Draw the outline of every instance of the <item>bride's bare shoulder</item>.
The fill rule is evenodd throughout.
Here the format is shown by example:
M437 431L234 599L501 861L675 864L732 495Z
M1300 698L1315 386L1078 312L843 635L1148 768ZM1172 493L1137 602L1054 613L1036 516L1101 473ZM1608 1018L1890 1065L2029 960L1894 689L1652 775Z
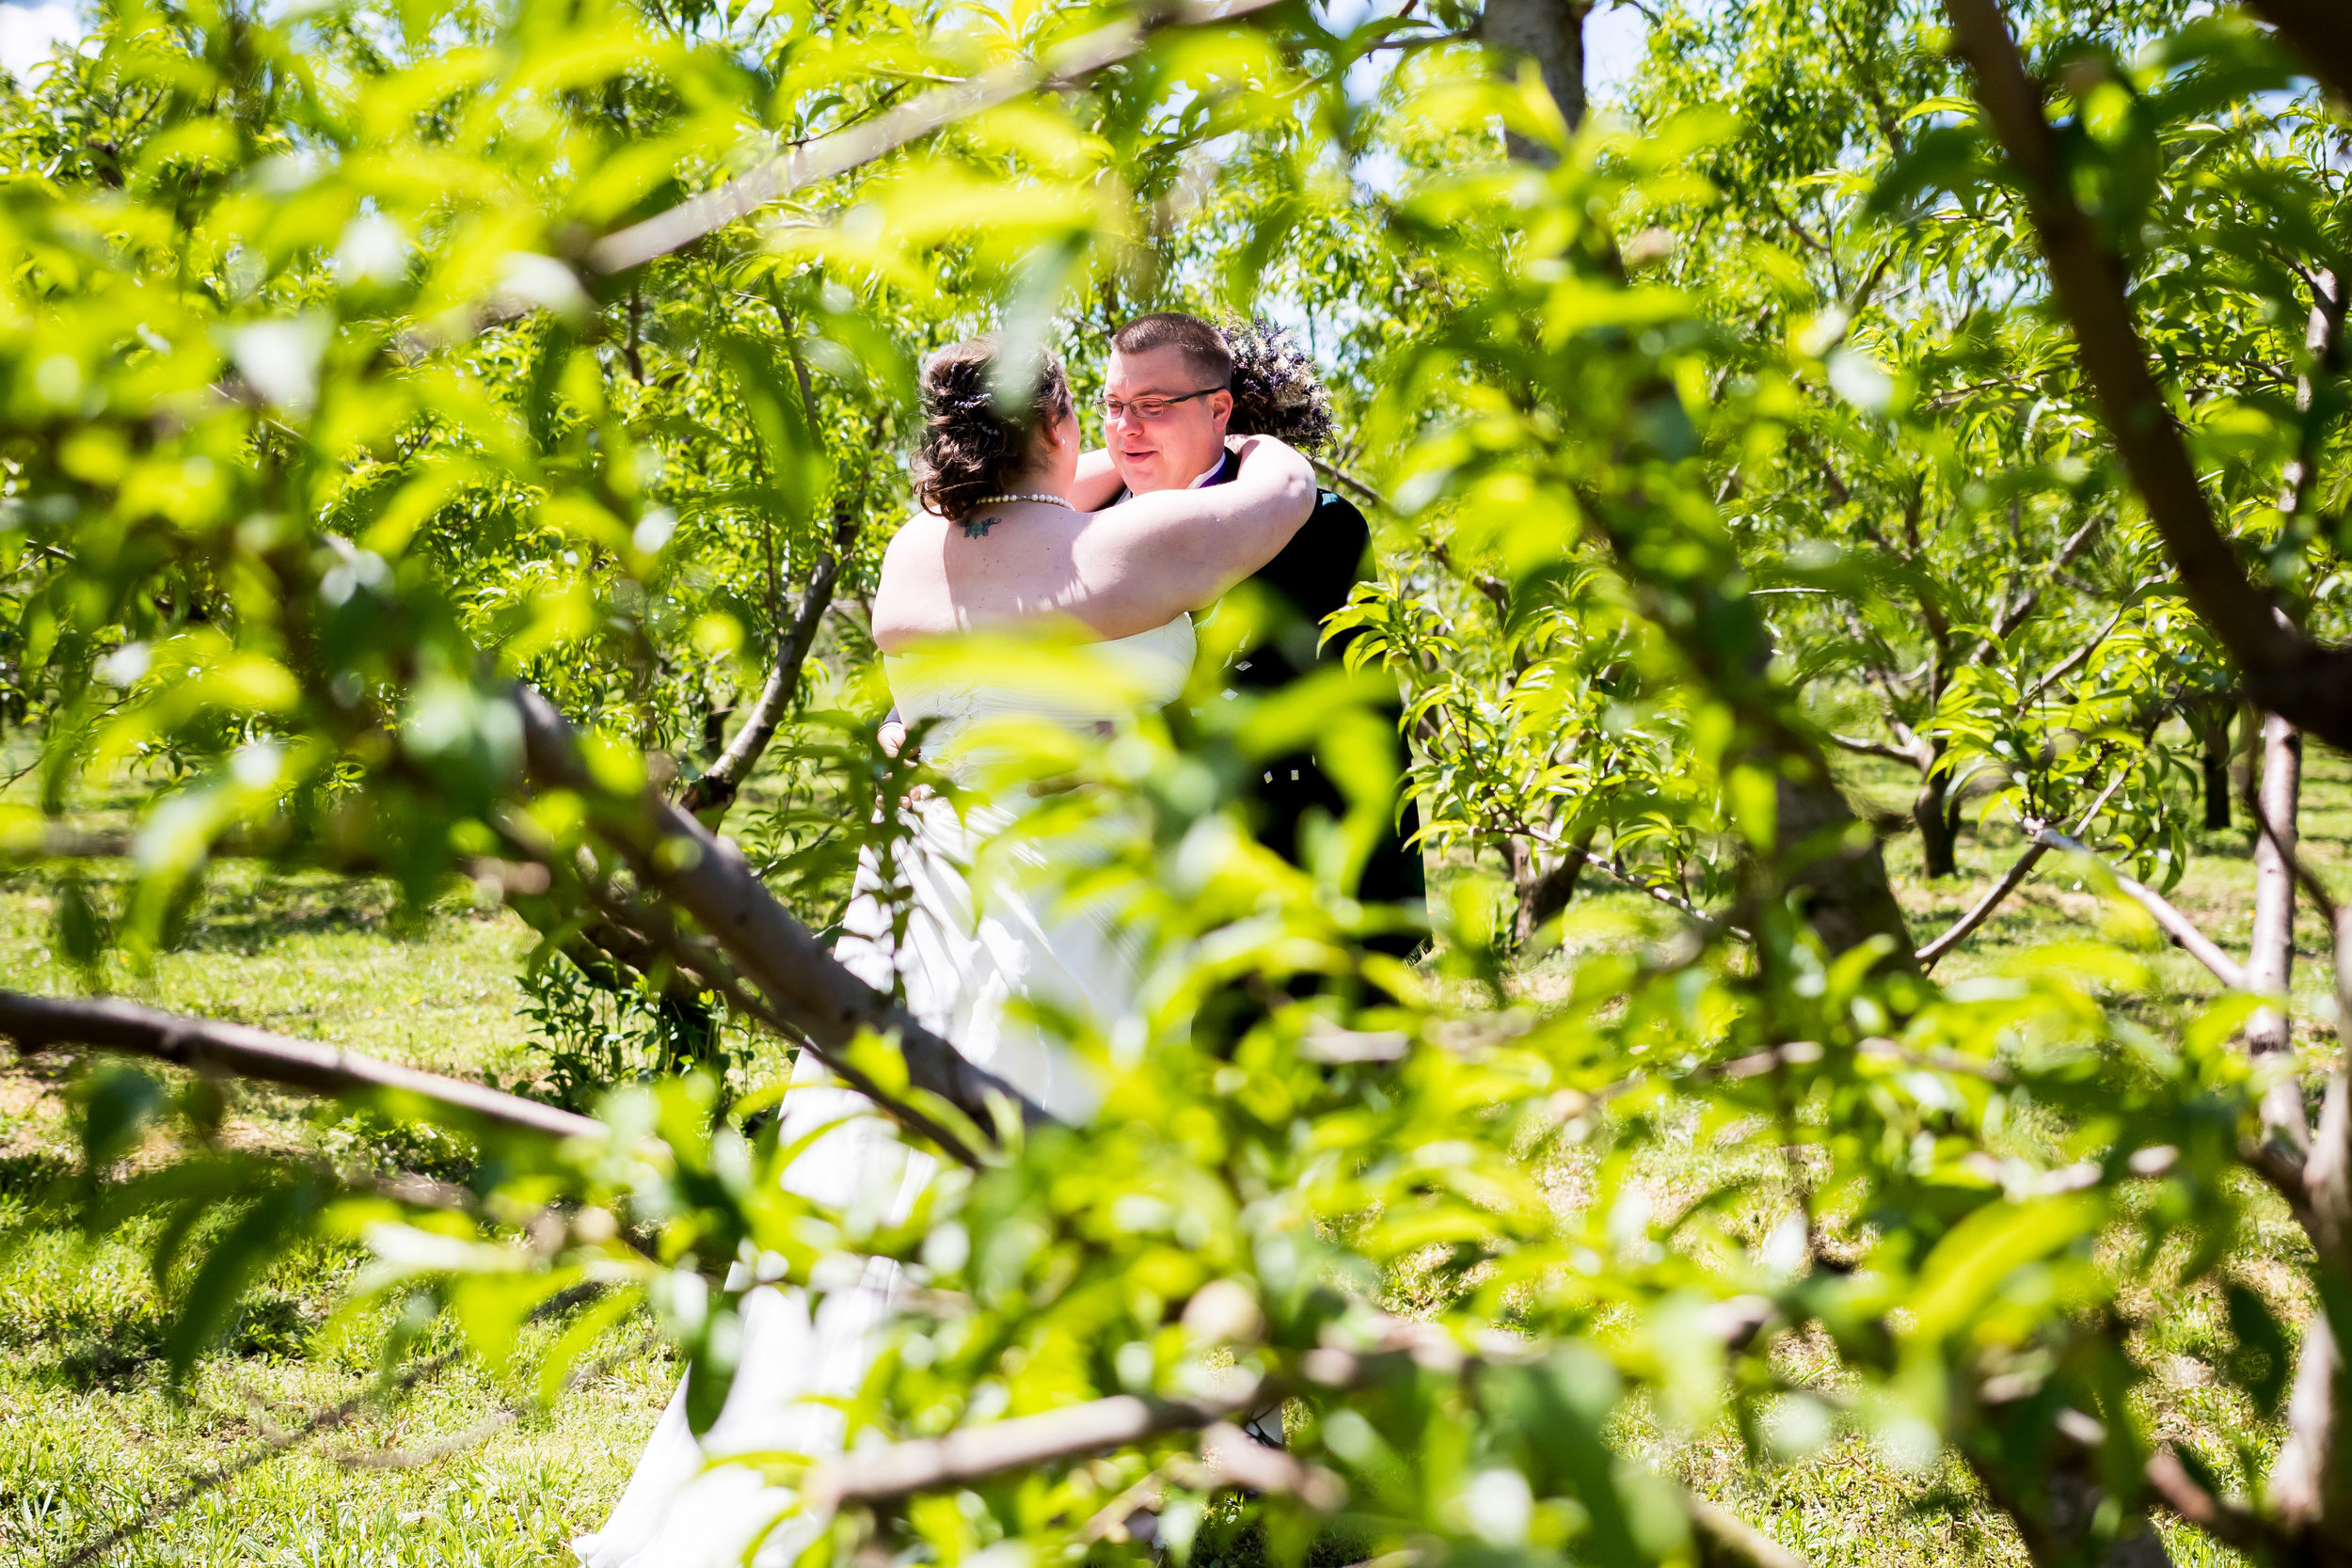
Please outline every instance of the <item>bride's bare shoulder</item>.
M886 584L895 576L936 575L941 569L942 552L950 529L947 521L932 512L917 510L895 532L885 547L881 567L881 582Z
M877 646L885 653L895 651L908 641L943 630L942 612L947 610L947 624L952 625L944 553L950 524L937 514L925 510L914 511L886 545L878 574L873 603L872 634Z

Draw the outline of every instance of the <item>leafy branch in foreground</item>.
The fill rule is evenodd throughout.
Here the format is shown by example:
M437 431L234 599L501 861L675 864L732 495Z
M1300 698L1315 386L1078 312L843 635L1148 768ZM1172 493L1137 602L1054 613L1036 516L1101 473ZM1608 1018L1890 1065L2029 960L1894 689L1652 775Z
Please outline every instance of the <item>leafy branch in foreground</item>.
M530 915L552 952L593 932L618 982L771 1033L813 1059L799 1089L707 1072L613 1085L591 1125L317 1051L87 1003L4 1005L174 1060L471 1118L479 1153L442 1202L224 1132L234 1100L200 1078L93 1067L76 1217L144 1247L183 1368L274 1259L314 1242L356 1261L395 1361L441 1323L548 1400L637 1311L678 1344L688 1427L708 1434L745 1378L747 1339L781 1315L888 1298L840 1443L733 1453L804 1561L1141 1559L1126 1517L1158 1497L1173 1558L1209 1552L1229 1518L1302 1559L1320 1540L1392 1565L1786 1560L1685 1484L1737 1448L1737 1465L1801 1464L1831 1440L1961 1470L2048 1565L2146 1560L2194 1528L2286 1562L2338 1561L2351 1079L2329 1062L2299 1138L2266 1108L2300 1063L2241 1046L2256 997L2153 1004L2147 967L2094 942L2022 952L1929 943L1930 981L1879 835L1823 736L1851 697L1946 742L2019 816L2152 859L2173 829L2159 734L2182 703L2243 684L2316 724L2327 694L2328 422L2342 367L2313 356L2296 408L2271 332L2247 329L2214 460L2267 512L2203 507L2238 587L2205 581L2188 513L2151 533L2106 473L2147 488L2174 430L2093 419L2032 299L1945 69L1903 54L1930 8L1838 0L1661 19L1707 55L1705 27L1817 27L1839 49L1767 50L1731 86L1836 71L1867 157L1783 108L1781 140L1726 122L1685 78L1636 133L1391 14L1338 33L1302 8L1120 15L1066 8L679 17L624 5L115 17L94 51L10 125L0 598L10 721L41 751L4 839L30 855L87 809L121 814L120 899L59 898L59 949L79 975L137 976L223 856L382 870L412 907L464 879ZM898 499L886 461L919 355L983 325L1098 355L1105 328L1220 278L1314 302L1348 429L1338 467L1393 513L1381 581L1358 601L1356 679L1228 698L1254 622L1237 601L1182 702L1110 735L1016 724L954 784L865 745L884 700L861 603ZM906 797L1019 807L972 852L1042 908L1103 917L1141 978L1112 1019L1025 999L1025 1022L1091 1074L1099 1112L1059 1121L1012 1093L955 1021L918 1017L828 951L851 893L904 913ZM1390 667L1414 687L1410 779L1435 840L1638 882L1514 924L1574 927L1542 971L1512 968L1474 877L1422 964L1382 950L1411 920L1359 899L1348 870L1391 803L1397 737L1361 689ZM2215 78L2200 63L2270 44L2231 19L2198 26L2158 4L2097 24L2217 100L2187 126L2266 114L2272 73ZM1252 837L1246 789L1272 759L1309 748L1345 801L1309 823L1294 862ZM105 163L67 110L111 81L155 94ZM748 214L745 148L796 146L828 177ZM840 1201L815 1196L827 1138L883 1150L896 1178ZM668 796L698 746L740 801L729 841ZM958 680L1073 677L1050 645L971 643ZM581 288L595 237L677 233L685 242ZM2215 155L2211 185L2309 194L2319 235L2331 188ZM2249 1444L2181 1421L2177 1367L2194 1363ZM1228 1450L1221 1423L1289 1401L1281 1458ZM2257 558L2306 621L2246 644ZM1901 202L1940 168L1962 185L1943 249ZM816 1064L865 1094L847 1126L808 1127ZM525 1336L548 1304L600 1287L559 1333ZM2252 1252L2283 1202L2310 1246ZM2031 443L1970 429L2047 404Z

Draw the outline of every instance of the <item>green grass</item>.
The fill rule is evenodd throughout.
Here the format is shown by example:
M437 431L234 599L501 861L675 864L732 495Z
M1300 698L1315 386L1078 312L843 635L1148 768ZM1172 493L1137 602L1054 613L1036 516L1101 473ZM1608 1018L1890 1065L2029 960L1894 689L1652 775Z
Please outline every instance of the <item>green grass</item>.
M133 1237L91 1243L56 1228L32 1230L0 1263L0 1568L53 1562L211 1470L263 1449L276 1432L370 1387L384 1321L365 1313L337 1319L357 1258L323 1245L280 1261L219 1350L177 1386L166 1370L163 1313ZM546 1415L500 1422L516 1391L466 1361L240 1474L109 1555L111 1563L436 1564L568 1563L565 1540L602 1522L675 1380L674 1362L647 1340ZM513 916L457 899L405 919L382 884L223 867L177 945L146 975L110 962L105 988L167 1007L241 1020L438 1070L511 1080L532 1069L513 976L534 938ZM1756 1470L1726 1433L1647 1444L1660 1461L1827 1568L1943 1568L2024 1562L2014 1539L1952 1466L1907 1470L1861 1436L1836 1436L1808 1457ZM2232 1398L2198 1383L2189 1354L2220 1335L2217 1302L2189 1295L2149 1306L2152 1354L2181 1373L2150 1393L2166 1434L2197 1444L2228 1473L2228 1437L2253 1429ZM65 1063L0 1064L0 1227L19 1221L43 1184L67 1169ZM2103 911L2058 864L2047 869L1943 968L1947 979L1987 971L2031 945L2094 930ZM0 877L0 984L41 992L84 989L50 952L56 887L40 873ZM2017 852L2014 832L1996 828L1963 838L1963 877L1933 884L1918 878L1915 839L1889 841L1898 889L1922 938L1943 928ZM2243 833L2210 834L2174 899L2223 943L2242 950L2250 918L2251 864ZM385 1148L355 1124L324 1122L302 1099L246 1087L237 1092L236 1135L269 1144L324 1143L400 1163L430 1163L431 1149ZM2352 764L2315 748L2308 761L2304 841L2312 859L2336 873L2352 867ZM2219 990L2199 966L2169 948L2149 948L2154 984L2129 1006L2164 1025ZM2289 1295L2300 1239L2281 1215L2249 1238L2245 1267ZM2296 974L2300 1029L2324 1051L2324 970L2305 961ZM2176 1528L2166 1532L2184 1568L2236 1561ZM1883 808L1899 806L1903 782L1889 769L1854 779ZM1565 958L1535 963L1521 981L1538 998L1558 983ZM2328 939L2307 910L2299 946L2322 955ZM1684 1175L1704 1175L1705 1151L1690 1150Z
M266 1448L272 1434L370 1387L385 1323L377 1313L334 1322L358 1259L348 1249L315 1246L278 1263L218 1351L181 1387L168 1376L162 1310L133 1236L90 1243L70 1230L39 1229L0 1264L0 1566L47 1563L178 1491L193 1478ZM430 1456L519 1402L516 1390L466 1361L246 1471L108 1555L113 1564L517 1564L570 1561L565 1541L602 1523L676 1376L666 1352L632 1338L635 1349L547 1414L511 1422ZM442 1071L516 1078L532 1066L513 976L535 937L515 918L453 903L404 922L384 886L230 866L151 976L109 966L108 988L164 1007L237 1019ZM0 1069L0 1224L19 1218L45 1182L67 1168L63 1065L48 1060ZM54 892L40 876L0 879L0 977L38 992L81 989L48 951ZM233 1136L269 1144L312 1143L403 1164L429 1163L431 1149L367 1148L372 1135L353 1122L325 1122L298 1097L240 1088Z

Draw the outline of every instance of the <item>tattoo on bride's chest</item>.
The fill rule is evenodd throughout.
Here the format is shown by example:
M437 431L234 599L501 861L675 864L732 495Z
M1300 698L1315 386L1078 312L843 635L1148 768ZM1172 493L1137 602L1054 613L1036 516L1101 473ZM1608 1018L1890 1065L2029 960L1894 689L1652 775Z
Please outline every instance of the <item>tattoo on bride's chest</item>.
M990 531L1000 519L992 515L984 518L963 520L961 525L964 536L968 538L985 538Z

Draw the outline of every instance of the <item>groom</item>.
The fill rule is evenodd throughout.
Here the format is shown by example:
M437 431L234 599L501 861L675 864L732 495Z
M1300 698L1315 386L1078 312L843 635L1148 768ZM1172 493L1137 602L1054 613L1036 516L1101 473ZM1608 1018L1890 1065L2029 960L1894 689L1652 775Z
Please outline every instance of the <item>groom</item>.
M1234 478L1240 460L1224 446L1234 411L1232 356L1223 336L1211 324L1184 313L1164 312L1140 317L1115 332L1104 388L1105 445L1128 495L1223 483ZM1252 692L1276 690L1322 665L1340 665L1341 646L1318 647L1323 620L1345 604L1365 565L1371 532L1362 513L1338 494L1323 490L1313 513L1278 555L1250 578L1290 613L1228 674L1231 686ZM1295 864L1300 860L1299 831L1306 812L1319 807L1336 820L1346 813L1345 798L1307 750L1278 758L1264 768L1256 789L1261 842ZM1426 895L1422 859L1392 827L1376 843L1362 874L1358 895L1367 902L1418 901Z

